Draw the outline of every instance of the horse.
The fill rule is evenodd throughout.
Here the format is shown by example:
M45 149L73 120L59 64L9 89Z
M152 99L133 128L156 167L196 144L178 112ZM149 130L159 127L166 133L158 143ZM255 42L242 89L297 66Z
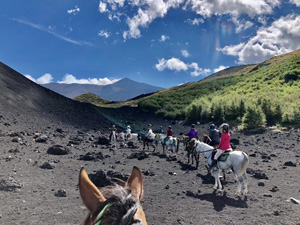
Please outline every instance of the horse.
M163 148L163 154L166 154L167 156L166 152L168 152L168 149L170 146L172 151L174 146L175 149L176 156L176 158L179 151L180 139L175 137L169 136L164 135L166 134L158 134L157 140L157 144L160 142ZM165 148L166 146L166 150L165 152ZM168 138L167 140L165 139Z
M117 185L110 186L103 188L102 192L92 183L83 167L80 169L79 182L79 187L81 198L84 204L88 208L89 212L81 225L106 225L110 224L115 225L127 225L134 224L147 225L145 214L140 204L143 193L143 180L141 171L137 167L133 167L132 173L127 180L124 187Z
M246 170L248 166L249 162L249 160L248 156L245 152L239 151L233 151L231 152L230 152L226 161L218 161L218 168L215 166L213 169L213 171L215 179L215 184L213 188L216 189L219 187L218 191L222 191L222 183L221 185L219 174L219 169L231 169L232 169L236 176L237 176L238 182L238 187L236 193L236 194L240 195L241 194L247 195L248 190L247 177ZM214 148L211 146L195 139L192 139L189 144L194 146L196 152L202 152L205 156L209 165L213 162L211 158ZM244 193L241 192L242 186L243 182L244 184Z
M198 169L199 161L199 157L200 157L198 152L196 152L194 147L192 145L188 145L189 141L189 137L184 135L183 136L183 142L185 139L186 147L187 154L188 160L188 165L190 162L190 155L192 155L192 164L194 164L194 159L195 157L196 165L196 169ZM211 142L211 140L209 136L205 134L203 134L202 138L202 142L203 142L207 144Z
M127 143L131 141L134 143L137 143L138 141L138 136L140 136L136 133L131 133L127 134L127 133L122 132L119 134L121 139L124 143L124 145L127 141Z
M149 144L153 147L153 151L157 150L156 149L156 147L154 144L155 140L156 142L155 137L156 135L153 133L151 133L149 137L145 136L142 136L143 145L143 149L144 151L147 144L147 148L149 151Z

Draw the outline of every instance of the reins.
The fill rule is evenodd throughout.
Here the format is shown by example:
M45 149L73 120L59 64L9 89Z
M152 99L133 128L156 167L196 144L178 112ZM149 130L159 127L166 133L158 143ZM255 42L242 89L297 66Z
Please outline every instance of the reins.
M209 156L206 158L209 159L210 158L212 154L214 149L208 149L210 150L200 151L203 153L207 152L211 152ZM198 144L197 142L194 148L196 149L196 148Z
M101 219L107 209L111 207L111 206L115 204L112 202L110 203L108 203L99 213L95 220L90 222L90 225L100 225L101 223Z

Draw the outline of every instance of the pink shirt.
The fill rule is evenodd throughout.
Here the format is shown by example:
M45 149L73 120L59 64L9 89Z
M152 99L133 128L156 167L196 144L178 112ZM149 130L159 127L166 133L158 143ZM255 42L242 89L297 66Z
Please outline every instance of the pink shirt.
M230 143L230 134L225 132L224 131L221 135L221 140L219 145L219 149L222 150L226 150L230 148L231 148Z

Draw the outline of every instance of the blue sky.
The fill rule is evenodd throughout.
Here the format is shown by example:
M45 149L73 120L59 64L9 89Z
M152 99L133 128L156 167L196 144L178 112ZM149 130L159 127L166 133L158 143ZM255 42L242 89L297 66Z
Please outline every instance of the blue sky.
M220 69L243 64L259 63L271 57L292 51L300 48L300 0L117 0L59 0L30 0L24 1L14 0L0 1L0 61L4 63L38 83L58 82L69 83L109 84L125 77L141 82L166 88L193 81L198 81Z

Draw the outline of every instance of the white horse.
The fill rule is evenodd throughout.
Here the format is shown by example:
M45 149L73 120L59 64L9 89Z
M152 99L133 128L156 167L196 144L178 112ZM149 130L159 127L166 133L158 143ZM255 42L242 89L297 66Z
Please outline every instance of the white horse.
M128 133L121 132L120 135L121 140L125 143L131 141L136 144L138 141L138 134L136 133L132 133L126 134Z
M160 143L162 145L163 149L163 154L166 154L167 156L166 151L167 153L170 147L171 151L172 153L173 151L173 146L175 151L176 157L177 157L178 152L180 143L180 139L175 137L169 136L167 140L165 142L165 138L168 137L164 134L159 134L155 136L157 141L156 144ZM166 150L165 152L165 148L166 146Z
M244 195L247 195L248 191L247 177L246 172L247 167L249 163L249 159L247 154L241 151L233 151L231 152L230 152L228 157L226 161L222 162L223 161L219 161L218 164L219 169L233 169L233 171L237 177L238 179L238 187L236 193L238 195L242 194L242 185L244 182ZM213 147L200 141L195 140L197 139L192 139L190 143L188 144L194 145L196 151L198 152L202 152L208 160L208 164L211 165L212 161L211 156L214 149ZM219 176L219 172L218 168L214 167L213 170L214 175L215 179L215 184L213 188L216 189L219 187L218 191L222 191L222 187Z

